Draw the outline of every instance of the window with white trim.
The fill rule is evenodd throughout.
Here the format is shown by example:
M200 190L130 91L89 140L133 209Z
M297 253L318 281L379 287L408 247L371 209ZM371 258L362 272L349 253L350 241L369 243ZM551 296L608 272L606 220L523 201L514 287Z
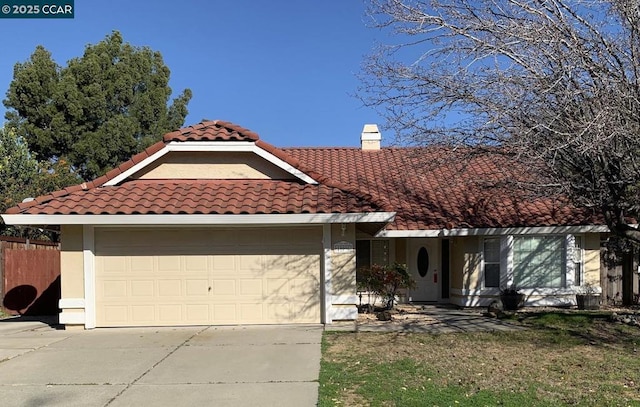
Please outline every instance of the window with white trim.
M513 243L513 270L514 284L519 288L562 288L566 286L566 273L565 236L515 236Z
M573 249L570 253L573 265L574 279L574 286L580 286L584 283L583 265L583 248L584 248L582 236L577 236L573 235Z
M356 240L356 268L359 269L363 267L369 267L374 264L384 266L389 265L390 244L388 239L379 239L375 240Z
M500 274L501 270L500 268L501 260L500 262L501 252L500 248L501 246L501 240L499 237L483 238L483 284L485 288L500 287Z

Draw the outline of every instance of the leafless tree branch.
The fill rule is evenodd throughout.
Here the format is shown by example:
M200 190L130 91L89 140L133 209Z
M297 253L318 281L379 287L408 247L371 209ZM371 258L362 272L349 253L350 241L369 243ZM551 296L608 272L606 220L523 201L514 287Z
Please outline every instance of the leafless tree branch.
M365 61L359 95L366 105L378 108L402 144L497 147L530 168L538 170L538 189L546 194L561 193L577 206L594 208L602 213L612 231L640 243L639 229L628 226L629 217L638 215L640 167L637 156L640 150L640 2L632 0L367 0L371 25L391 33L395 43L383 44Z

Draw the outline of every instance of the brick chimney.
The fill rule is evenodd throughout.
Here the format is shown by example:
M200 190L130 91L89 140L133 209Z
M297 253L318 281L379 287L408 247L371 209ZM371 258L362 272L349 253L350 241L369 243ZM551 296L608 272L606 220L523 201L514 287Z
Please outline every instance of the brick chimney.
M362 131L361 136L361 150L380 150L382 136L376 124L365 124Z

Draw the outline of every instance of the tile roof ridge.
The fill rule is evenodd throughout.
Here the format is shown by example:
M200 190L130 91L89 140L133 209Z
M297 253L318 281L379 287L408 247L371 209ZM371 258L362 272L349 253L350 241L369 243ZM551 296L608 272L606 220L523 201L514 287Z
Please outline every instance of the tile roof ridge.
M360 147L352 146L296 146L291 146L287 147L283 147L282 150L347 150L362 151Z
M217 130L223 129L232 134L234 133L238 134L238 139L247 139L254 142L260 139L258 134L246 128L231 122L220 120L204 120L197 124L181 128L163 135L163 142L177 141L181 141L180 138L190 135L199 131L205 131L210 129Z

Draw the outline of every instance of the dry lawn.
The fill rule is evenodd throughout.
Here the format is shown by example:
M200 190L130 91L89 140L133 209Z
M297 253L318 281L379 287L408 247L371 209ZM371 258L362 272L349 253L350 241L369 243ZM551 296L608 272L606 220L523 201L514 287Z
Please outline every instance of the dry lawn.
M640 405L640 329L612 323L599 315L545 313L521 316L522 322L530 328L524 331L438 334L372 333L326 333L324 346L320 405L378 405L382 406L463 405Z

